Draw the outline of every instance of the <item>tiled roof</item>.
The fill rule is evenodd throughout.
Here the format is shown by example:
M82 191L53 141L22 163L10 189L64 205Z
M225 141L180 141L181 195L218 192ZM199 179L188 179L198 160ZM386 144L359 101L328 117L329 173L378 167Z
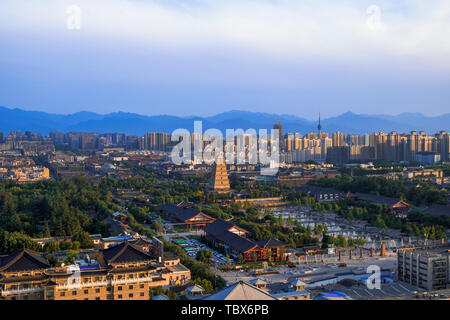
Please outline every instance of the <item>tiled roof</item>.
M166 204L157 207L158 210L167 212L169 214L174 215L184 209L174 204Z
M245 252L258 246L256 243L248 239L227 231L221 235L217 236L217 239L233 248L234 249L240 252Z
M250 283L254 285L265 285L266 283L267 282L261 279L257 278L258 279L251 280Z
M270 248L271 247L276 247L287 246L288 244L272 238L267 238L269 239L261 240L256 242L259 246L263 248L266 247Z
M212 220L214 220L214 218L210 217L198 210L194 208L188 208L176 214L176 219L184 222L189 220L200 214Z
M258 288L250 284L243 281L239 281L232 285L227 287L224 289L205 298L204 300L276 300L276 298L270 294L265 291Z
M382 196L379 196L370 194L358 193L354 193L353 196L354 196L361 200L366 201L372 202L380 204L384 204L390 207L398 203L402 199Z
M216 237L221 234L224 233L234 226L235 226L235 224L231 222L220 219L216 219L213 223L211 223L204 227L204 231Z
M152 245L152 242L146 240L142 238L140 238L133 240L129 241L129 243L136 246L151 245Z
M13 272L37 270L46 269L50 267L50 265L46 259L42 257L39 253L27 249L23 249L5 257L0 258L0 271L7 272Z
M196 284L195 285L188 287L187 290L189 293L203 293L205 291L204 288Z
M102 250L103 255L105 259L108 264L113 263L119 263L140 262L152 260L154 259L151 256L137 247L133 245L126 241L120 244L104 250Z

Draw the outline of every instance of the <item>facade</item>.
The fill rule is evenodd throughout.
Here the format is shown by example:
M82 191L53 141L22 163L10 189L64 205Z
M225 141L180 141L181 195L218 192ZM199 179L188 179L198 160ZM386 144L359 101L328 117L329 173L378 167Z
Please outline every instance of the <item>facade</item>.
M450 262L450 256L448 248L444 250L442 249L428 250L414 250L400 249L397 253L398 278L399 280L427 290L433 290L446 289L450 284L449 280L450 276L450 270L449 266Z
M179 258L172 256L164 256L158 261L155 257L144 251L138 246L127 242L123 242L117 245L101 251L97 254L96 264L81 267L77 265L72 265L64 267L51 267L46 259L39 254L25 249L0 260L0 299L15 300L149 300L149 288L163 286L176 286L189 283L191 278L190 271L179 262Z
M170 204L162 205L157 207L157 211L167 213L171 219L179 223L185 224L186 228L200 228L206 226L206 225L215 221L215 218L209 216L202 212L197 209L193 208L191 203L182 202L178 204Z

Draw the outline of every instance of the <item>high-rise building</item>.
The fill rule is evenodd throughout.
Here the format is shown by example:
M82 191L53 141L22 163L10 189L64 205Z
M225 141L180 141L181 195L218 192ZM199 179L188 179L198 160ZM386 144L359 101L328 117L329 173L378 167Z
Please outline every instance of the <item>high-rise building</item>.
M278 134L279 142L279 148L281 152L282 152L286 151L286 147L284 139L284 134L283 127L281 123L277 123L274 125L274 129L277 130L279 130Z
M326 158L328 163L331 163L341 165L348 163L350 159L350 147L346 146L336 146L338 147L334 147L328 148L327 156Z
M332 137L333 147L336 147L345 146L344 138L344 134L338 131L334 133L333 133Z
M148 133L141 138L139 146L141 150L164 151L170 151L171 139L171 135L166 133L152 132L153 133Z

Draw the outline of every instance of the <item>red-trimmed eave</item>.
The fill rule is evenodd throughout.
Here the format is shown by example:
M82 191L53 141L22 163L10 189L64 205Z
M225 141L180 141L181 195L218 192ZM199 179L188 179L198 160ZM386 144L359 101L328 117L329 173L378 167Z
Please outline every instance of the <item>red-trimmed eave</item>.
M393 205L392 204L391 208L395 208L397 205L401 204L408 207L409 208L412 206L406 202L402 200L399 201Z
M211 220L211 222L215 221L216 219L205 214L201 212L198 213L198 214L191 218L185 221L187 223L201 223L198 221L190 221L190 220L195 218L200 215L201 215L210 220Z
M239 230L248 234L250 233L250 232L242 228L237 226L238 225L235 225L233 226L226 230L226 231L230 231L230 229L234 228L239 229Z
M256 249L260 249L259 245L255 245L255 246L251 248L246 251L242 252L245 254L250 252Z

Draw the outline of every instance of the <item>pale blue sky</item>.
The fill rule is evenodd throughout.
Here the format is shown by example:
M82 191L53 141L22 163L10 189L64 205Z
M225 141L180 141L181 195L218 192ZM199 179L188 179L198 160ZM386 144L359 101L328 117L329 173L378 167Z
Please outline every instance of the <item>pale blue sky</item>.
M68 113L84 110L106 113L120 110L144 114L209 115L233 109L293 114L311 119L316 117L319 110L326 118L348 111L373 114L396 114L404 112L421 112L430 116L450 112L450 1L424 0L367 1L363 0L259 0L170 0L1 0L0 8L0 105L47 112ZM69 30L66 26L68 5L77 5L81 10L81 30Z

